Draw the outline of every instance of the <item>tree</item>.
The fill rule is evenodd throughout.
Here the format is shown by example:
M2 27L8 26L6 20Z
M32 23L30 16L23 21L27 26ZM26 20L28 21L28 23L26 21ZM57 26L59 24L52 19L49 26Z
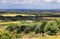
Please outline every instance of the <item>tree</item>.
M17 33L18 34L22 32L26 29L27 26L23 25L19 26L16 27Z
M8 26L6 29L11 32L15 30L15 27L13 26Z
M51 21L47 23L45 29L46 33L49 35L56 35L56 34L58 30L58 26L56 22L55 21Z
M6 31L2 32L2 30L0 34L0 39L13 39L14 37L14 35Z
M26 27L24 31L25 34L26 32L26 34L30 32L31 32L31 27L29 26L30 27Z
M48 23L45 21L43 21L40 27L41 30L40 34L41 32L42 36L44 36L45 30L45 25Z
M54 22L55 20L58 26L58 30L59 29L58 31L60 32L60 19L54 19Z
M27 26L25 25L21 25L23 26L20 26L21 31L24 31L25 30Z
M35 24L31 26L31 31L34 32L36 27L37 27L37 24Z
M36 28L35 32L38 33L42 34L42 36L44 36L45 30L45 25L48 23L46 21L42 21L42 24L36 27Z
M16 27L16 32L17 34L21 33L21 27L19 26L20 27Z

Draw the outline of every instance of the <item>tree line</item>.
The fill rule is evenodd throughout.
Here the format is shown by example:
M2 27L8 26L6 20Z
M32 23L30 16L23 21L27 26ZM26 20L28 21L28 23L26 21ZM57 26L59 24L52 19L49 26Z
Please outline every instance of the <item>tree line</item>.
M10 20L12 21L21 20L38 20L39 18L39 20L43 18L40 16L24 16L18 15L16 16L0 16L0 20L8 20L6 21Z

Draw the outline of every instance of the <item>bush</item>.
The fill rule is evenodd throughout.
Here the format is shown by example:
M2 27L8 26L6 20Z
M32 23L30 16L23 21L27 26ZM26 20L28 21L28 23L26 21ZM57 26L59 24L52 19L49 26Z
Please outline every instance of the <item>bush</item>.
M36 23L35 25L31 26L31 31L34 32L36 27L37 27Z
M54 19L58 25L59 33L60 31L60 19Z
M2 32L4 33L2 34L0 34L0 39L13 39L14 38L13 34L7 33Z
M15 27L17 31L17 35L18 34L22 32L24 32L24 30L25 30L27 26L23 25L21 26L17 26Z
M47 23L46 26L45 30L48 35L56 35L56 34L58 30L58 26L56 22L55 21L51 21Z
M15 26L15 29L17 29L21 26Z
M17 34L21 33L21 28L19 27L17 27L16 32Z
M13 26L8 26L6 29L11 32L15 30L15 27Z
M21 26L20 27L21 31L24 31L25 30L27 26L23 25Z
M35 33L37 34L40 33L40 26L37 26L35 29Z
M41 25L38 25L35 30L35 33L39 33L43 35L41 36L44 36L45 30L45 26L47 22L46 21L42 21Z
M16 34L16 38L22 38L22 35L18 34Z
M26 30L25 28L24 33L26 33L26 34L30 32L31 32L31 27L26 27Z

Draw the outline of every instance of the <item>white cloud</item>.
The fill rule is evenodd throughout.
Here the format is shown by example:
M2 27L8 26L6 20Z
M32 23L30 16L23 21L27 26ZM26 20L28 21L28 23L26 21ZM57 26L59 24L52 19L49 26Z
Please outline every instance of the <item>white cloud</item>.
M25 0L21 3L24 4L30 4L35 0Z
M4 3L15 4L36 4L40 3L40 0L1 0L0 2Z
M18 0L10 0L10 4L19 4L22 3Z
M3 0L0 2L4 3L15 4L30 4L34 2L34 0Z
M15 0L10 3L12 4L36 4L41 0L29 0L17 1L16 2Z
M40 4L41 2L41 0L35 0L31 3L34 4Z
M60 2L60 0L1 0L0 2L8 4L40 4L40 2L43 3L48 2L46 3L52 2L56 2L54 1Z
M60 2L60 0L57 0L57 2Z
M52 0L45 0L45 2L52 2Z
M56 0L45 0L45 2L56 2Z
M0 2L4 3L11 2L9 0L1 0Z
M46 2L51 2L51 0L46 0Z

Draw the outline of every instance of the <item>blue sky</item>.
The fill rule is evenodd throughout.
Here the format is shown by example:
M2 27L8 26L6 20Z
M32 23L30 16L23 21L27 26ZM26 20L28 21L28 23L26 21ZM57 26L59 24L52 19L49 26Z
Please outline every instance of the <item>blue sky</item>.
M60 9L60 0L0 0L0 9Z

